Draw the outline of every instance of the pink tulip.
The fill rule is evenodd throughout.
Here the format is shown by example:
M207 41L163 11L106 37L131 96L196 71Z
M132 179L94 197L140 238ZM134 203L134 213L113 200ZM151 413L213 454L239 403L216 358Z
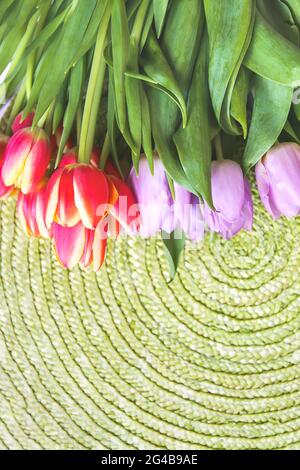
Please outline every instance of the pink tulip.
M19 193L17 203L17 213L23 229L29 236L49 238L51 235L51 230L49 231L46 226L44 216L46 200L46 192L47 180L43 179L39 184L34 192L25 195L21 192Z
M3 181L2 176L3 156L5 152L6 146L9 138L4 135L0 134L0 199L4 199L8 197L12 194L14 190L14 186L6 186Z
M14 186L21 189L24 195L34 191L39 182L43 179L50 161L50 151L49 140L45 132L41 129L37 128L33 130L29 128L19 130L10 138L6 148L3 160L2 173L3 182L7 186Z
M256 166L256 180L260 196L263 204L267 211L276 219L282 215L292 217L300 214L300 146L294 143L284 143L278 145L270 150L261 160Z
M210 230L220 233L226 239L230 239L242 229L251 230L253 222L253 206L249 183L243 174L241 167L235 162L231 160L223 160L221 161L216 161L212 163L212 197L215 210L210 209L206 202L204 205L204 218L207 223Z
M78 264L85 268L93 264L94 271L98 271L104 262L106 249L107 237L105 230L104 231L100 222L95 231L88 229L80 222L72 227L64 227L56 223L53 223L53 237L56 255L60 263L64 268L71 269L75 267Z
M34 117L34 113L32 112L31 111L24 119L21 112L16 117L12 125L12 129L13 133L16 133L18 130L26 128L31 126L33 122Z
M139 172L137 177L134 169L130 170L129 181L139 206L141 217L140 235L143 237L150 237L162 230L168 233L172 232L176 229L184 231L191 239L196 240L203 238L204 229L202 216L198 199L185 189L175 183L174 185L175 193L175 200L173 199L163 165L157 156L154 160L154 175L151 174L146 157L142 156L140 160L139 165Z

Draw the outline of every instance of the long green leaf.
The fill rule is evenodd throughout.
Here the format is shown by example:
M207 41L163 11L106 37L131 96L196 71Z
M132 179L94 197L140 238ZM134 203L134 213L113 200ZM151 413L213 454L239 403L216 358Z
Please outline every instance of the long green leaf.
M244 62L246 66L257 74L265 78L288 87L295 87L300 86L300 50L296 46L281 35L269 25L259 12L257 12L255 25L252 40L246 56Z
M65 110L63 122L63 132L62 134L56 161L56 167L59 163L66 144L71 132L73 124L75 120L76 114L78 107L82 94L82 90L84 71L84 67L83 58L81 58L72 70L70 80L68 94L68 102L67 107Z
M209 116L211 112L211 106L207 75L207 41L206 34L202 41L194 72L189 96L188 111L188 120L187 125L184 129L180 127L176 133L174 139L182 166L194 190L212 206L211 189L211 131L209 127Z
M214 111L219 124L226 132L234 134L240 134L240 128L237 124L231 117L231 104L232 96L239 70L244 57L250 42L255 18L255 3L248 0L234 0L217 2L213 2L209 0L204 0L205 10L209 40L209 85Z
M118 121L121 132L124 133L126 125L126 108L125 85L125 72L127 65L130 42L130 37L127 16L125 6L123 0L112 0L113 2L111 24L112 50L114 77L114 83L116 106L116 112L118 117Z
M145 155L146 155L150 170L153 175L154 172L153 149L152 143L151 128L151 119L149 105L147 96L144 89L142 84L140 88L141 98L142 120L142 144Z
M185 99L182 93L178 83L173 73L171 68L162 52L156 39L153 33L150 33L144 49L141 61L144 68L145 72L152 81L160 86L162 90L165 90L171 94L179 108L182 115L183 125L186 124L187 115Z
M185 244L185 238L182 232L176 231L169 235L168 233L162 232L162 240L169 266L170 280L171 282L175 278L181 255L182 251L184 250Z
M244 67L241 67L233 90L231 104L231 116L238 122L241 127L243 131L243 136L246 140L248 130L247 115L247 103L248 95L250 90L251 74L249 70Z
M243 165L246 172L259 161L261 157L266 153L275 142L280 134L286 122L288 115L290 109L293 91L292 89L275 83L262 77L256 76L254 82L255 97L254 106L249 134L243 158Z
M153 9L154 13L155 25L158 39L161 35L166 15L169 2L169 0L153 0Z
M161 45L166 58L183 94L187 96L203 30L204 18L203 4L197 0L173 0L170 7L161 39ZM150 86L148 92L149 101L151 116L152 130L155 146L169 176L175 181L188 189L197 193L193 188L182 167L173 138L174 134L180 125L180 116L178 108L170 97L160 90Z
M95 8L96 0L89 0L89 2L79 2L74 10L65 23L59 36L60 46L56 52L56 61L47 57L46 70L46 74L47 78L44 82L42 87L38 95L38 102L35 115L34 124L36 124L46 111L49 106L58 93L61 84L67 72L73 64L74 58L84 36L85 32ZM32 90L33 95L37 93L36 81Z

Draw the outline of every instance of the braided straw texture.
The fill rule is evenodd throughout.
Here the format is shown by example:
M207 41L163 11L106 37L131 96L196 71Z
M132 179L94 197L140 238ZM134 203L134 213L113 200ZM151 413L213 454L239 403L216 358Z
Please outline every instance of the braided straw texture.
M197 248L188 244L174 283L168 283L168 270L161 243L157 240L125 239L110 242L105 266L98 274L78 269L68 272L59 267L48 241L28 240L14 220L14 199L0 205L1 232L0 337L0 448L91 449L300 449L300 278L300 221L281 219L274 223L266 214L255 196L256 218L253 233L242 233L230 242L209 235Z

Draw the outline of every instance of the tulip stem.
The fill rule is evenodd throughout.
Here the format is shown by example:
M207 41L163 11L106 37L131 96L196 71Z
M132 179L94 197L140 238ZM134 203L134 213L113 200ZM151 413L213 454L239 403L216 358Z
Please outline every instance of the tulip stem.
M7 131L9 131L10 130L14 119L19 112L25 97L26 91L26 86L25 79L23 79L23 81L19 89L13 104L12 109L10 113L9 119L7 123Z
M216 156L218 161L222 161L224 159L223 154L222 143L221 136L221 132L219 132L214 139L214 144Z
M100 154L99 168L103 170L104 170L109 154L110 150L110 140L108 132L107 131L105 138L102 148L101 155Z
M97 118L103 87L106 68L106 65L103 54L106 43L107 32L111 14L111 2L109 2L107 6L100 25L97 37L92 65L88 86L83 114L81 131L80 135L79 144L78 161L82 163L89 163L91 154L93 147L95 135Z

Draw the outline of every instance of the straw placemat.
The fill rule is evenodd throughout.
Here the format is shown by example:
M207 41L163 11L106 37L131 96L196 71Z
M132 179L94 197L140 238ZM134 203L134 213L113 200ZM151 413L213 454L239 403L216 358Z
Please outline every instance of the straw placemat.
M47 241L28 240L14 220L14 199L1 204L0 380L0 448L91 449L250 449L300 448L300 276L300 220L273 222L257 203L254 233L242 233L230 242L209 235L197 248L188 245L177 276L172 284L168 282L168 269L161 244L158 240L124 239L110 241L105 268L98 274L77 269L69 273L60 268Z

